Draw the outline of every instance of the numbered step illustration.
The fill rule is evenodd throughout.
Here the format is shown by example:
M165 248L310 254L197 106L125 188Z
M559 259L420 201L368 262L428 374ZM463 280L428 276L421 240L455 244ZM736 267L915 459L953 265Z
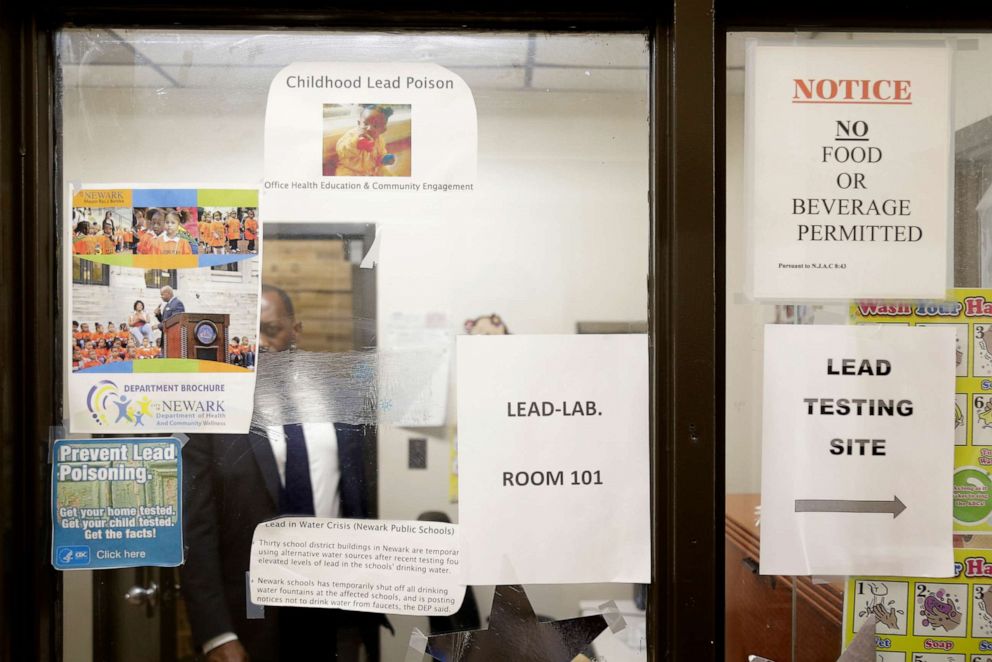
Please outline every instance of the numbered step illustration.
M906 654L901 652L884 651L886 652L877 652L873 662L906 662Z
M977 526L986 521L992 513L992 478L984 468L977 466L962 466L955 469L953 481L953 511L955 521L966 526ZM988 453L987 449L981 449L980 453Z
M967 394L959 393L955 393L955 445L962 446L967 445L967 435L968 419L965 414L968 410L968 398Z
M971 418L972 432L971 437L973 446L983 446L992 445L992 395L986 394L973 394L971 410L972 414ZM990 335L990 342L992 342L992 335Z
M992 662L992 655L981 654L983 655L972 655L969 662Z
M908 596L909 586L908 582L902 582L871 580L858 580L855 585L855 597L854 602L855 614L853 632L858 632L866 621L872 619L876 621L876 633L882 635L903 635L907 633Z
M956 376L961 377L967 377L969 365L968 348L968 324L916 324L920 327L930 326L951 327L955 328L956 342L956 352L955 356L956 364ZM984 329L988 329L990 333L990 346L992 346L992 326L984 325L979 325ZM990 354L988 361L992 364L992 354ZM990 374L992 374L992 367L989 366Z
M932 653L913 653L912 662L966 662L966 656L962 654Z
M915 583L914 594L914 617L913 632L915 636L931 637L935 636L946 637L965 637L967 628L967 614L969 599L967 584L956 584L924 583Z
M982 324L975 324L973 336L973 356L972 376L979 377L992 376L992 325Z
M972 589L972 616L971 637L992 637L992 584L973 584ZM989 657L989 662L992 662L992 657Z

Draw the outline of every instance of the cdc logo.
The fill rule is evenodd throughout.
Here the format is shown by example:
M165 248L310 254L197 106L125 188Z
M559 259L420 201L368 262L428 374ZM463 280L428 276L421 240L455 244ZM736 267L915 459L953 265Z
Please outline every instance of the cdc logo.
M90 562L90 548L87 546L58 546L55 552L56 567L68 567L87 566Z

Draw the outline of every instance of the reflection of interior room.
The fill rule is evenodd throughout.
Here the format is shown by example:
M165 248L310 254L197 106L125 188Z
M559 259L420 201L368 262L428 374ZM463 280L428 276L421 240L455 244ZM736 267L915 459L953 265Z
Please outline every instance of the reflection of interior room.
M727 238L726 267L726 415L727 419L726 462L726 660L740 660L753 653L775 660L790 659L792 645L799 645L801 660L835 659L840 654L843 583L837 582L815 583L808 578L775 577L758 575L760 529L756 510L761 498L762 326L767 323L808 324L846 324L848 312L846 306L780 306L751 304L742 293L746 263L744 188L744 43L747 36L771 37L775 35L734 33L727 40L726 103L726 216ZM955 159L954 174L954 285L958 287L987 287L992 285L990 262L992 236L992 93L987 83L988 62L992 54L992 38L988 35L956 35L963 47L955 49L953 90ZM797 33L796 39L822 40L925 39L943 38L937 35L830 33Z
M479 159L476 214L413 225L398 214L375 222L374 237L381 237L374 292L359 292L354 276L371 243L330 229L323 238L297 229L280 233L277 220L258 213L263 224L263 283L272 280L293 292L304 323L305 350L338 351L373 345L382 353L399 337L389 320L442 319L451 343L467 320L497 314L514 334L571 334L581 332L644 332L647 313L649 218L648 52L642 37L615 34L609 41L573 36L435 37L420 42L429 58L462 76L473 90L478 111ZM377 40L346 35L170 32L168 39L126 31L78 31L61 41L65 90L63 102L64 180L103 181L244 183L262 178L262 132L268 81L291 61L367 57L378 61L409 60L410 40L393 35ZM163 595L161 618L147 618L144 607L130 606L118 597L148 577L140 573L118 570L98 577L86 571L65 574L65 650L99 652L73 660L157 659L149 653L155 646L187 658L193 654L176 591ZM380 425L378 436L378 518L415 519L425 513L441 513L457 522L458 508L449 495L455 411L453 365L445 398L445 425L423 428ZM604 584L526 587L538 614L566 619L614 599L629 622L622 640L607 633L596 642L596 654L613 661L646 659L644 613L635 604L637 586ZM411 628L430 631L427 617L390 617L398 636L383 635L383 661L404 660ZM488 615L493 587L474 588L483 625ZM410 451L415 440L424 451L412 469ZM98 643L114 640L114 650L101 658ZM142 652L128 657L132 639ZM364 312L356 297L375 306ZM401 132L404 117L390 123Z

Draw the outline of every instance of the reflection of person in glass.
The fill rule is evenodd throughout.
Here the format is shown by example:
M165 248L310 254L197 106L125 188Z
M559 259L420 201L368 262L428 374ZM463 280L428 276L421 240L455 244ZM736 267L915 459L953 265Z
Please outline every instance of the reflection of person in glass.
M380 105L369 105L364 107L357 126L349 130L340 137L336 145L338 164L335 172L335 176L378 176L386 174L382 168L395 162L395 156L388 153L383 136L386 130L388 121L393 112L392 107Z
M195 644L209 662L329 659L350 662L359 660L359 645L364 645L369 662L377 662L379 625L389 625L382 616L319 608L265 607L263 620L246 620L246 572L249 568L252 533L257 523L284 515L363 518L369 515L364 448L374 443L375 427L322 421L306 422L254 429L248 434L193 435L183 450L183 486L185 538L189 551L180 575ZM279 288L262 285L259 346L261 352L292 351L302 331L289 296ZM341 643L354 645L352 652L335 654ZM292 407L294 394L287 393L287 402ZM264 374L257 379L263 388Z

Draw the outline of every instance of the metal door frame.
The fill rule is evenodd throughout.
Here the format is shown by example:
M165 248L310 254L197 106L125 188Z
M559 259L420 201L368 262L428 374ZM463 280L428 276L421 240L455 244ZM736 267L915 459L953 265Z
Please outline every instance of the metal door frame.
M50 566L47 450L61 390L56 217L59 198L53 36L62 26L192 28L304 28L405 30L642 31L652 36L651 109L652 163L649 325L651 356L653 519L653 582L648 601L649 655L650 660L715 660L722 657L723 469L722 344L716 341L722 322L722 236L716 222L721 184L717 179L715 76L714 11L708 0L676 0L648 9L641 3L622 0L588 11L573 2L500 3L487 10L468 3L417 3L382 0L372 12L354 3L316 6L206 1L201 3L157 2L153 5L40 1L28 9L3 2L0 66L0 295L5 314L0 319L0 492L3 509L0 543L6 553L3 564L0 658L60 661L60 577Z

